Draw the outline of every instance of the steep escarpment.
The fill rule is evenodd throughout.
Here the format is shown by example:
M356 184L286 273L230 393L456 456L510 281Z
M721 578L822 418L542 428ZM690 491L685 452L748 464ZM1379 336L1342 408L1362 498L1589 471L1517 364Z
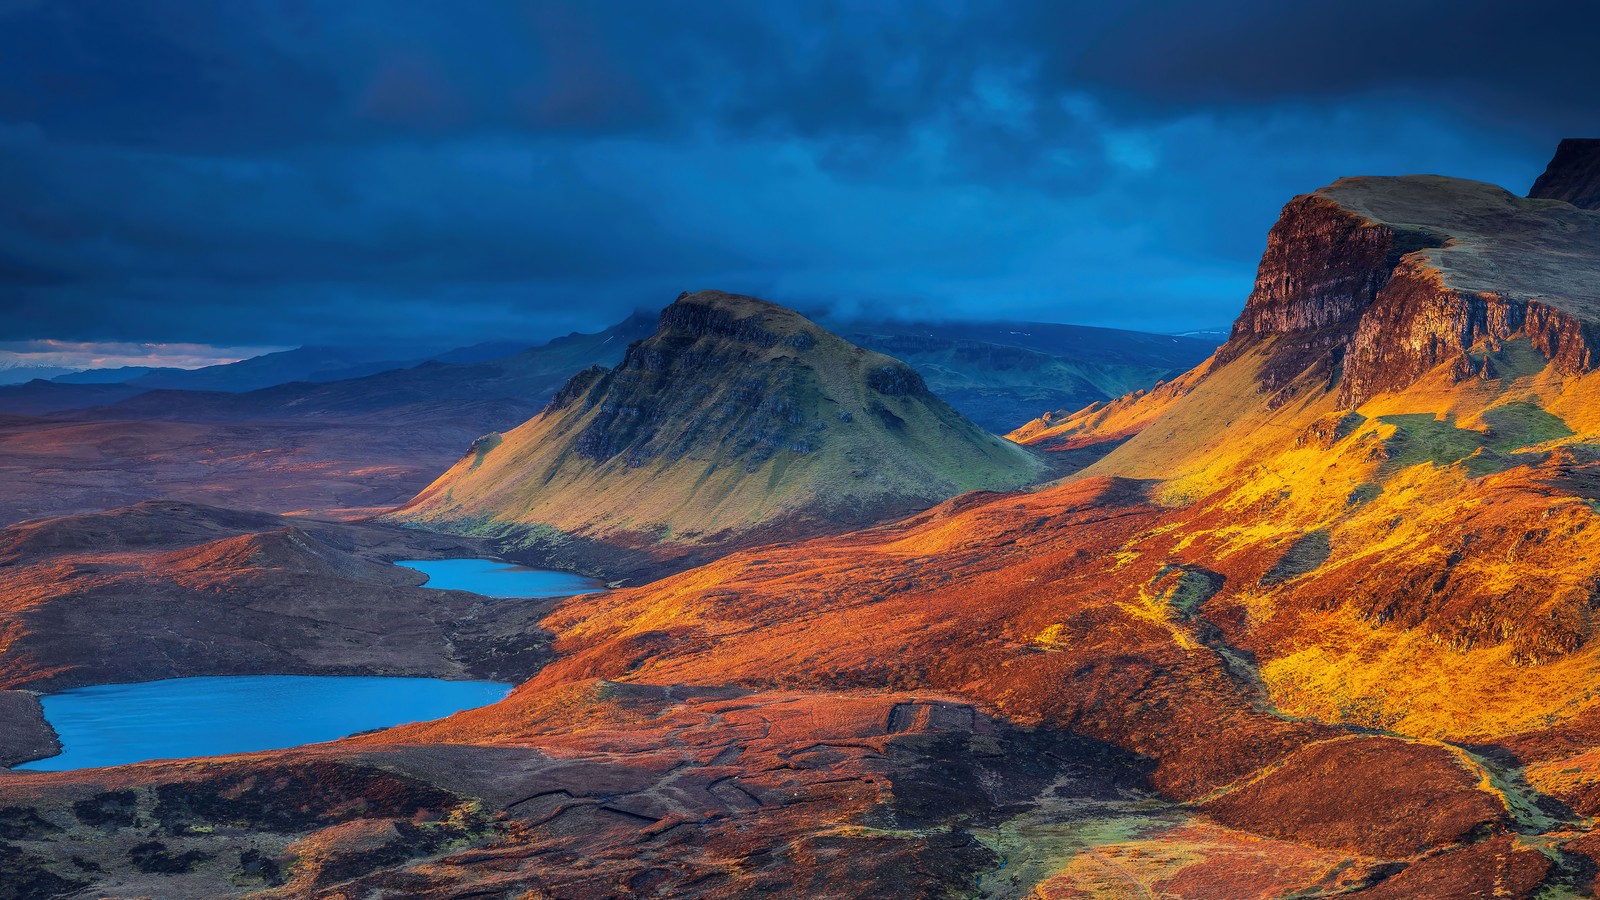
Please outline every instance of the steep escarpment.
M1232 330L1225 359L1239 354L1244 338L1350 327L1359 319L1388 280L1401 256L1425 246L1436 246L1441 242L1419 229L1397 227L1362 216L1321 192L1297 197L1284 207L1279 220L1269 233L1253 290Z
M492 535L577 566L607 571L604 546L631 548L657 559L686 558L744 544L846 530L917 510L969 489L1018 487L1040 477L1043 467L1031 454L978 428L929 391L917 372L897 360L852 345L793 312L756 299L713 291L683 296L661 313L659 331L630 348L616 369L590 369L572 378L542 414L510 432L480 441L456 466L394 515L398 519L431 527ZM595 548L567 558L574 547Z
M1455 382L1510 376L1548 364L1562 375L1575 376L1594 370L1600 359L1600 216L1565 202L1523 198L1490 184L1439 176L1351 177L1290 201L1269 233L1254 287L1226 342L1212 362L1151 392L1149 398L1132 395L1076 413L1059 412L1019 428L1011 437L1029 446L1077 451L1101 437L1123 439L1143 428L1176 395L1189 393L1203 378L1237 376L1240 366L1250 367L1254 389L1273 408L1332 390L1343 408L1352 409L1379 395L1403 392L1437 369Z
M1346 208L1376 221L1405 222L1445 238L1443 245L1404 257L1360 323L1349 348L1341 390L1341 399L1352 405L1381 392L1403 390L1433 368L1450 363L1462 377L1483 372L1485 355L1511 339L1524 338L1563 374L1576 375L1593 369L1600 335L1600 214L1546 201L1524 199L1488 184L1427 176L1388 179L1343 179L1322 192Z
M1402 390L1432 368L1449 362L1467 376L1481 371L1483 351L1511 338L1526 336L1535 349L1570 375L1593 366L1600 295L1593 278L1600 273L1600 216L1567 206L1520 198L1492 185L1432 176L1348 178L1291 202L1270 234L1254 290L1219 358L1228 362L1269 337L1282 336L1261 376L1263 388L1275 392L1311 367L1339 388L1342 400L1352 406L1379 392Z

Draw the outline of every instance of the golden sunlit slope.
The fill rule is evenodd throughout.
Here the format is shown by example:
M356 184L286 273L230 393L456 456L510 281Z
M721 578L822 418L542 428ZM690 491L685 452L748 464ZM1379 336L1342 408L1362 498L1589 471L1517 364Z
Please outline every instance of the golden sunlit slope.
M1290 203L1272 234L1250 302L1215 360L1169 386L1017 432L1015 439L1042 448L1118 444L1084 474L1152 479L1151 495L1173 510L1169 526L1129 545L1125 553L1174 555L1222 571L1251 559L1265 574L1221 591L1205 608L1233 643L1252 654L1274 705L1295 717L1428 738L1489 743L1517 733L1523 747L1542 747L1545 728L1600 720L1600 648L1595 641L1600 589L1600 384L1594 349L1600 311L1600 214L1559 201L1522 199L1491 185L1430 176L1346 179ZM1600 781L1599 757L1548 785L1585 811L1600 808L1584 791Z
M399 518L431 527L511 537L514 541L558 546L574 537L639 548L658 556L705 552L718 546L841 531L911 512L973 488L1014 488L1039 479L1045 467L1027 451L980 430L927 390L918 374L892 358L851 345L790 310L752 298L709 291L681 297L663 312L658 333L630 348L622 364L610 371L593 369L574 378L541 415L505 434L486 437L440 479L395 514Z
M1071 451L1107 442L1117 448L1068 483L1014 498L969 497L876 531L741 554L644 588L569 601L545 621L560 657L526 689L543 692L580 678L761 687L929 689L974 698L1020 722L1073 729L1153 761L1152 784L1228 826L1308 846L1405 861L1406 870L1373 889L1391 896L1460 896L1507 877L1505 847L1536 846L1552 867L1534 866L1509 896L1528 896L1546 876L1582 888L1600 840L1590 841L1588 816L1600 813L1600 450L1600 373L1594 372L1589 270L1600 255L1600 215L1448 178L1353 179L1291 202L1269 240L1256 287L1230 341L1212 360L1170 384L1015 434L1036 447Z

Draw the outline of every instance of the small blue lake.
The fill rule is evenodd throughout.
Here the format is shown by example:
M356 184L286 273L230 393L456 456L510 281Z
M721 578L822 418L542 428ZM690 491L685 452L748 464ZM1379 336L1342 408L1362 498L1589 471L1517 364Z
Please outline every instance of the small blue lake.
M462 590L499 598L548 598L595 592L606 589L601 582L571 573L536 569L490 559L447 559L443 560L401 560L394 564L420 571L429 577L423 587Z
M282 748L337 739L365 730L440 718L456 712L497 702L508 695L513 685L492 682L452 681L428 678L288 676L186 677L145 683L82 687L42 697L44 715L60 736L63 754L14 767L19 770L50 771L118 765L148 760L237 753Z

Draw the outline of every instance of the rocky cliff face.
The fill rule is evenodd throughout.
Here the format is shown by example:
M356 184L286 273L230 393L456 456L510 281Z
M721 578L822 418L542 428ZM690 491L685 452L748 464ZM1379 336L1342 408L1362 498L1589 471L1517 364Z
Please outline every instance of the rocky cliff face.
M1339 390L1341 401L1354 406L1378 393L1404 389L1434 367L1450 363L1461 378L1484 374L1486 356L1508 341L1523 339L1566 375L1589 370L1595 363L1596 322L1600 320L1600 215L1516 197L1488 184L1429 176L1350 178L1290 202L1269 237L1254 290L1218 359L1226 363L1270 338L1275 344L1259 380L1264 391L1293 393L1293 384L1309 372Z
M494 442L481 442L458 465L396 514L403 520L500 537L536 556L607 576L626 573L604 562L612 546L682 561L750 543L847 530L919 509L969 489L1017 487L1042 476L1042 464L1018 447L982 431L929 391L922 377L903 362L850 344L789 310L748 297L703 291L681 297L662 313L656 334L631 346L616 369L590 369L573 378L539 416Z
M1567 310L1543 302L1493 293L1453 290L1445 274L1420 259L1410 259L1401 264L1369 314L1362 319L1349 348L1340 397L1351 406L1379 393L1403 390L1437 365L1452 364L1455 379L1499 376L1492 355L1503 343L1521 338L1565 375L1576 375L1594 368L1596 340L1593 324Z
M1260 375L1263 390L1280 393L1280 403L1292 393L1291 383L1308 370L1330 383L1357 327L1405 254L1439 243L1432 235L1420 229L1397 227L1362 216L1319 193L1297 197L1287 205L1269 235L1253 290L1225 345L1219 352L1219 362L1228 363L1265 338L1282 336L1275 353Z
M1277 224L1270 230L1253 291L1231 334L1235 338L1352 327L1388 281L1401 256L1426 246L1437 246L1439 242L1420 230L1394 226L1365 218L1321 193L1299 196L1286 205Z
M1600 209L1600 139L1569 139L1561 141L1555 156L1529 192L1528 197L1563 200L1581 208L1595 210Z

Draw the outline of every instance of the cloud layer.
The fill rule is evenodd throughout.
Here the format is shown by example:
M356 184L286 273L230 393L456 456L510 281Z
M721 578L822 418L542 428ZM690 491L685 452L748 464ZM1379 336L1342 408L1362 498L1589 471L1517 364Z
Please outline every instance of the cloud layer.
M0 371L11 369L56 368L77 370L130 367L166 367L190 369L224 364L286 348L266 346L216 346L207 344L111 342L75 342L55 340L0 341Z
M1527 187L1560 136L1591 126L1596 14L1533 1L1504 14L1491 3L1281 4L860 3L344 2L0 2L0 300L0 337L269 344L486 339L602 325L636 307L663 304L681 290L715 287L875 314L1027 318L1171 330L1229 321L1246 293L1265 232L1284 200L1343 175L1433 171Z

